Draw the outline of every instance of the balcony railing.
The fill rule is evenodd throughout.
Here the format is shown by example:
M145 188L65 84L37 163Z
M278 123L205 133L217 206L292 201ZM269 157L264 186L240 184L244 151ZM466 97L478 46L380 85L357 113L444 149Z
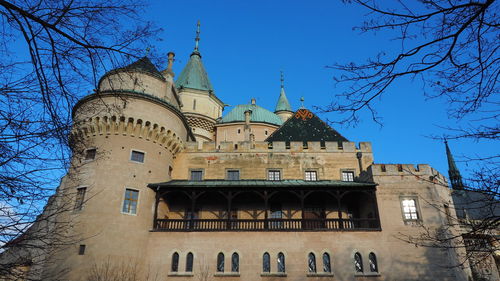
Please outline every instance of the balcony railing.
M373 231L380 230L380 224L377 218L368 218L366 219L159 219L155 220L155 224L154 231Z

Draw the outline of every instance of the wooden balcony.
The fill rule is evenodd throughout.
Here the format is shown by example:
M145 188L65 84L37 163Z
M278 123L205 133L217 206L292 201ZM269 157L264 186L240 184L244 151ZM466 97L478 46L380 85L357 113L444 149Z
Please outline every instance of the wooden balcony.
M153 231L171 232L208 231L380 231L380 221L376 218L369 218L367 219L156 219Z

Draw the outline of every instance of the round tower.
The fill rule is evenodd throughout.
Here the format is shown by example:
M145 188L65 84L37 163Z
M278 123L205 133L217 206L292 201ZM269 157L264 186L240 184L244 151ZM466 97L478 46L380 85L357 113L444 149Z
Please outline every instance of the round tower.
M69 198L67 203L72 209L67 216L73 223L73 233L78 235L79 242L61 251L52 271L65 271L64 280L79 280L86 275L94 263L103 264L110 259L119 264L120 262L140 267L144 266L148 238L152 228L155 197L155 192L147 187L148 183L168 181L173 168L173 159L182 151L186 141L194 140L186 119L180 111L180 103L171 78L160 73L148 58L144 57L131 65L108 72L101 78L96 92L80 100L73 108L74 125L71 136L74 156L67 180L60 190ZM169 54L169 69L174 54Z

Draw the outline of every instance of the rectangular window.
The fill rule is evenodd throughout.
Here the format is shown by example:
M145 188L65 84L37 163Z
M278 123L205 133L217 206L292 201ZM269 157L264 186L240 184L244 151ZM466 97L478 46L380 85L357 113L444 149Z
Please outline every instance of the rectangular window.
M76 199L75 203L74 210L80 210L83 208L83 204L85 199L86 189L86 187L79 187L81 188L77 188Z
M281 180L280 174L280 170L268 170L268 180L274 181L278 181Z
M125 194L122 211L123 213L132 214L136 214L137 212L137 208L139 191L131 189L126 189Z
M86 245L79 245L79 249L78 254L80 255L84 255L85 253Z
M90 160L94 160L96 155L96 149L94 148L92 149L87 149L85 152L85 160L90 161Z
M354 181L354 172L352 171L343 171L342 174L342 181L348 181L350 182Z
M193 181L202 181L203 177L203 171L201 170L191 170L190 175L190 180Z
M315 171L306 171L305 174L305 180L308 181L317 181L317 172Z
M227 170L227 180L240 180L240 175L239 170Z
M405 198L407 199L402 199L401 204L402 204L403 216L405 220L417 220L419 219L419 215L417 209L416 199L411 199Z
M132 150L131 155L131 156L130 160L135 162L144 163L145 153L143 152Z

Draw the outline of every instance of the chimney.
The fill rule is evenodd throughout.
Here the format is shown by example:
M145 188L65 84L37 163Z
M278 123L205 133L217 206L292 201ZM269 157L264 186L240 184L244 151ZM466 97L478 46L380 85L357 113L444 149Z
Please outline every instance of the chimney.
M251 132L250 123L252 111L251 110L247 110L244 112L245 116L245 124L244 129L245 141L250 141L250 136Z

